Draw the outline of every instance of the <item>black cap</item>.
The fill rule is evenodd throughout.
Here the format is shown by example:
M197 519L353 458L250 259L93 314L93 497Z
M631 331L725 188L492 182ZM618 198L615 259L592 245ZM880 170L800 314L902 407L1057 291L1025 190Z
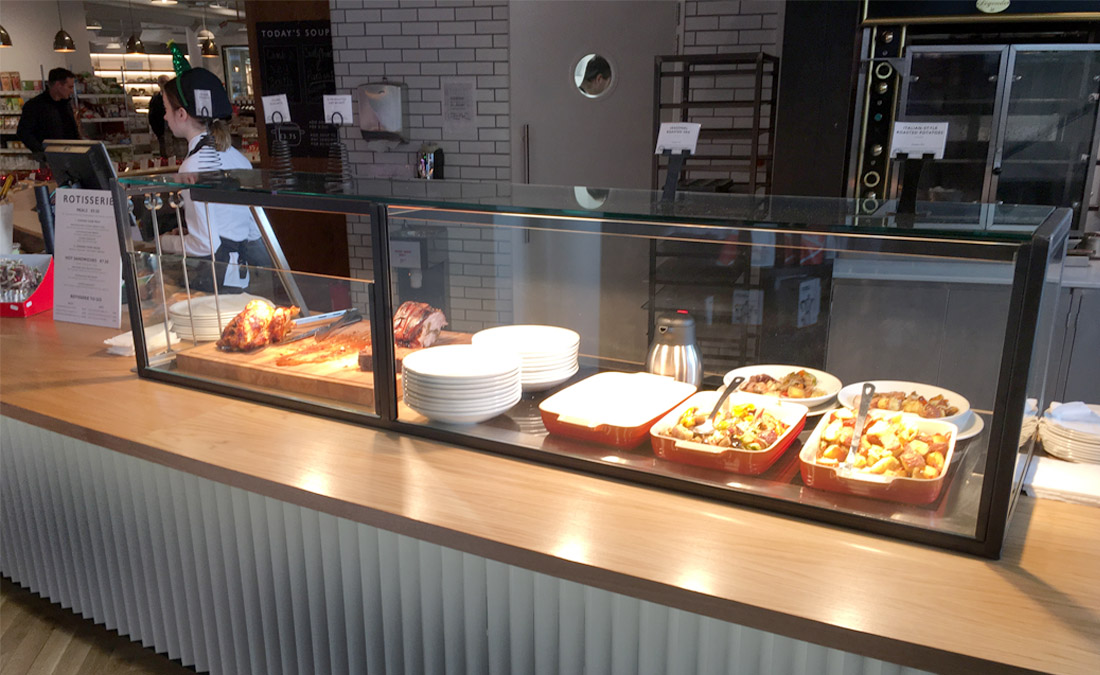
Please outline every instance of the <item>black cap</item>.
M214 73L203 68L192 68L183 73L177 78L178 82L166 83L166 86L178 86L185 100L185 110L193 117L225 119L232 118L232 107L225 89L221 82ZM204 104L201 110L196 110L195 90L206 90L210 92L210 110Z

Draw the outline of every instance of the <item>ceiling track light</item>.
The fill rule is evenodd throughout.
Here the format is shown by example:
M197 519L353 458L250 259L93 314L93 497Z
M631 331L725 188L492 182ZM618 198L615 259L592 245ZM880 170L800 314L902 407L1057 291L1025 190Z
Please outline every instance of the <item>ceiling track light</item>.
M63 53L71 53L76 51L74 40L63 28L60 4L59 2L57 6L59 19L59 30L55 35L53 45L53 51Z

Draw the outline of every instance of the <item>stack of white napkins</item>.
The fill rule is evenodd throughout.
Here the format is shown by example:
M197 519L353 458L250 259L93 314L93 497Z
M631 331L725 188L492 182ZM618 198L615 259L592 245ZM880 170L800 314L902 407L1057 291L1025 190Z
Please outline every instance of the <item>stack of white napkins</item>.
M1038 498L1100 506L1100 465L1083 463L1068 462L1052 457L1036 456L1033 460L1029 473L1025 480L1025 493Z
M180 342L180 338L173 332L167 332L171 338L166 338L164 325L159 323L146 327L144 331L147 350L150 355L161 353L168 349L168 339L174 345ZM108 345L107 353L125 356L135 356L135 349L132 331L105 340L104 344Z

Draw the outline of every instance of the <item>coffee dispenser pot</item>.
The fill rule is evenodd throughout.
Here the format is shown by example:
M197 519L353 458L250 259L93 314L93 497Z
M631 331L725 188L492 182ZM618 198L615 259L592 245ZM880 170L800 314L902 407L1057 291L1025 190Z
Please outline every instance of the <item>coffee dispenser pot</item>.
M703 371L701 357L695 342L695 323L692 317L685 312L658 315L656 322L656 334L647 356L646 367L648 372L672 377L676 380L692 384L698 387L702 384Z

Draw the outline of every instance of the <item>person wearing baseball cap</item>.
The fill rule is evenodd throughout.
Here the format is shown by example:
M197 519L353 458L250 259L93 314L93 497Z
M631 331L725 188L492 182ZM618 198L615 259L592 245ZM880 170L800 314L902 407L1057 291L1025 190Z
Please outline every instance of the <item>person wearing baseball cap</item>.
M241 292L249 286L249 274L246 265L270 267L272 262L248 207L234 205L207 203L195 204L188 189L181 193L182 211L186 221L186 232L172 231L161 237L163 251L170 253L181 253L198 258L213 259L217 273L212 276L208 265L191 266L191 286L212 292L216 276L218 290L224 292ZM203 68L181 68L177 62L177 76L162 86L166 122L173 135L188 140L188 153L179 168L179 174L253 168L248 159L232 145L228 123L233 111L226 90L215 74Z

